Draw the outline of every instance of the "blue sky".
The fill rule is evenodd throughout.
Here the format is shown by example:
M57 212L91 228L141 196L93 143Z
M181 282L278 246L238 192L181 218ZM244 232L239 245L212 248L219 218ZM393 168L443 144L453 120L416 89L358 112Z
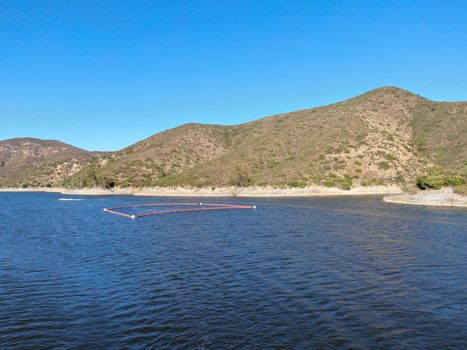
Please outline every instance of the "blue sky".
M467 100L467 1L376 1L242 1L153 0L149 1L25 1L2 0L0 7L0 139L28 136L61 140L89 150L117 150L160 131L188 122L235 124L278 113L322 105L348 98L379 86L396 85L436 100Z

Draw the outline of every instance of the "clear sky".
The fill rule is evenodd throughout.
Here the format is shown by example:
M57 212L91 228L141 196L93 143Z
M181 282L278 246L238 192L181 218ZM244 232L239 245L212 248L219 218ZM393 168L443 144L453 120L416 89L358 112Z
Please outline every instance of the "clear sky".
M25 1L1 0L0 5L0 139L25 136L56 139L90 150L117 150L160 131L189 122L235 124L278 113L322 105L348 98L379 86L396 85L436 100L467 100L467 0L376 1L290 1L198 0L106 1L93 0Z

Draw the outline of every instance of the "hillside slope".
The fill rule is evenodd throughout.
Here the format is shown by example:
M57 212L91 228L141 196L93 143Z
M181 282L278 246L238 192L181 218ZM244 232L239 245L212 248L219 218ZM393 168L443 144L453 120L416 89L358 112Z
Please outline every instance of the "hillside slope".
M81 161L68 172L57 173L53 185L61 181L68 187L85 187L100 186L104 187L197 186L239 186L264 185L301 187L312 184L348 188L353 185L388 184L414 184L416 176L425 174L435 167L439 171L467 176L467 102L452 103L431 101L402 89L393 87L386 87L377 89L351 99L327 106L276 115L248 123L232 126L187 124L155 135L118 152L91 155L83 152ZM35 165L35 183L43 184L41 170ZM17 185L24 184L21 176L11 175ZM9 174L14 174L15 170L8 164Z
M416 176L435 166L441 167L455 172L465 172L467 123L466 103L449 103L433 102L399 88L387 87L374 90L343 102L323 107L282 114L235 126L188 124L156 135L112 155L99 165L92 168L93 176L119 186L156 186L173 185L196 186L246 186L250 185L299 186L318 184L347 188L352 184L413 183ZM78 187L88 183L89 168L66 181L69 186Z
M91 153L59 141L51 140L44 140L32 138L17 138L0 141L0 186L4 187L55 186L62 184L64 178L72 175L77 172L91 160Z

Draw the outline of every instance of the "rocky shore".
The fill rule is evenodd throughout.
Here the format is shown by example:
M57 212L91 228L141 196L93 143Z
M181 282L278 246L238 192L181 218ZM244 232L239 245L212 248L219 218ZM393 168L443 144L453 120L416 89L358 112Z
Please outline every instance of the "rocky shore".
M386 196L382 199L387 202L399 204L424 205L429 206L436 206L459 207L467 207L467 196L460 195L455 193L451 188L444 188L440 190L428 190L420 191L416 193L406 193L395 195Z

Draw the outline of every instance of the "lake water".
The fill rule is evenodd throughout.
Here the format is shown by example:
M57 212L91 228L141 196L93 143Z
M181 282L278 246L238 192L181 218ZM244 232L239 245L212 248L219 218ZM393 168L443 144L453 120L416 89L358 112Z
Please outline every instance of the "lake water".
M256 205L258 209L173 214L131 220L102 212L104 207L127 204L174 201L169 199L128 197L86 197L81 201L58 201L64 195L33 193L0 193L0 347L7 349L118 349L204 348L209 349L238 348L343 348L467 349L467 210L402 206L385 203L379 198L253 199L232 198L208 201Z

